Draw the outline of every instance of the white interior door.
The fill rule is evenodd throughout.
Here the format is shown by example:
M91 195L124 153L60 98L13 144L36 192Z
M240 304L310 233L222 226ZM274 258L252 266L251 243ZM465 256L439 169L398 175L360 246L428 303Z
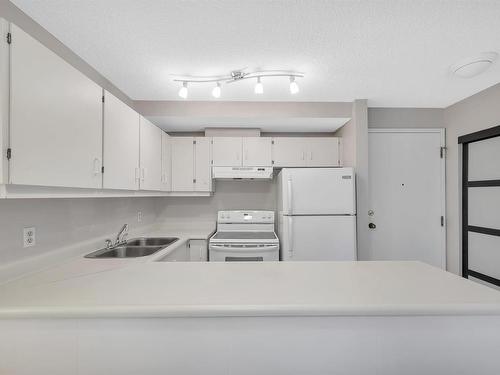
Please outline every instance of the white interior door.
M104 162L105 166L103 178L103 188L110 189L116 189L137 190L139 187L139 139L140 115L131 108L110 93L105 92L104 113Z
M13 150L10 168L10 183L17 184L87 188L102 188L102 88L12 23L10 114L10 146Z
M444 269L446 265L445 258L446 247L445 242L446 235L444 223L445 207L445 162L440 149L444 146L444 129L409 130L391 129L371 129L369 133L369 211L357 214L369 215L370 228L368 233L370 242L369 260L418 260Z

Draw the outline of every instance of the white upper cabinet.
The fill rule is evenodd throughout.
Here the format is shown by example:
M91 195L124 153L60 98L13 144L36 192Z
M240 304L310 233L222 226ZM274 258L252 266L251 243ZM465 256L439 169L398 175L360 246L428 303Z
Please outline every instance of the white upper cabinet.
M211 165L210 162L210 138L202 137L196 137L194 146L195 158L194 168L195 170L195 177L194 190L208 192L212 191Z
M171 182L172 191L190 191L194 190L194 181L195 177L194 173L194 149L193 145L194 139L193 137L170 137L171 151L171 164L172 184Z
M163 187L162 184L162 130L141 116L140 119L140 190L148 190L161 191Z
M341 165L340 150L340 138L332 137L313 137L307 139L308 150L307 157L308 155L307 165L311 167L320 167L339 166Z
M201 192L208 192L212 191L211 167L210 160L210 138L206 137L170 137L171 148L172 174L172 191L181 192L190 192L194 191Z
M243 166L265 166L269 167L272 166L272 138L268 137L244 137L242 142L243 152Z
M274 137L273 152L274 167L334 167L341 166L340 149L340 138L334 137Z
M110 93L105 92L104 111L104 160L103 188L111 189L139 190L139 143L140 115Z
M242 137L213 137L212 154L213 166L242 166Z
M274 167L307 167L306 156L306 150L305 139L302 137L274 137L273 152Z
M171 183L171 174L172 176L171 169L172 162L171 143L171 138L166 132L162 131L162 179L161 177L162 183L162 191L171 191L172 188Z
M11 28L12 41L11 48L11 83L10 100L11 104L10 143L12 154L10 169L10 183L17 184L85 188L102 188L102 88L12 23Z

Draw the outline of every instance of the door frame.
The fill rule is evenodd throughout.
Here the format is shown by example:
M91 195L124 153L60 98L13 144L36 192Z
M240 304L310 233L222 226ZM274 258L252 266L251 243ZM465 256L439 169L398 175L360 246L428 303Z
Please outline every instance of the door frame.
M446 137L445 128L369 128L368 133L424 133L434 133L440 135L440 166L441 174L440 179L441 201L441 268L445 270L447 269L447 243L446 239L447 235L446 199ZM370 186L368 186L369 190ZM368 165L369 167L369 160Z

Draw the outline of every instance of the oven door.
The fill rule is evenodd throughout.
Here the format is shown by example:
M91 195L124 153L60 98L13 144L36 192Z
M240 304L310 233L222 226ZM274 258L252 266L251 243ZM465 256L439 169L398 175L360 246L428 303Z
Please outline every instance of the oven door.
M228 262L253 261L279 261L279 244L209 244L209 261Z

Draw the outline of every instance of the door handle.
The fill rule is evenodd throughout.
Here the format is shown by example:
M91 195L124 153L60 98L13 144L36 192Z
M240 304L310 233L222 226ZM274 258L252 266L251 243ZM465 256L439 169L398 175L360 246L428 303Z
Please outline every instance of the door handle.
M289 224L288 229L288 233L289 253L291 259L293 256L293 234L292 227L293 223L292 218L290 215L288 218Z
M293 195L292 184L292 180L290 176L287 181L288 196L287 198L288 208L287 212L291 215L293 211L293 198L292 193Z
M102 169L101 170L100 163L100 159L96 157L93 162L93 169L94 175L96 175L100 174Z
M368 226L370 229L375 229L376 227L377 226L373 223L369 223Z

